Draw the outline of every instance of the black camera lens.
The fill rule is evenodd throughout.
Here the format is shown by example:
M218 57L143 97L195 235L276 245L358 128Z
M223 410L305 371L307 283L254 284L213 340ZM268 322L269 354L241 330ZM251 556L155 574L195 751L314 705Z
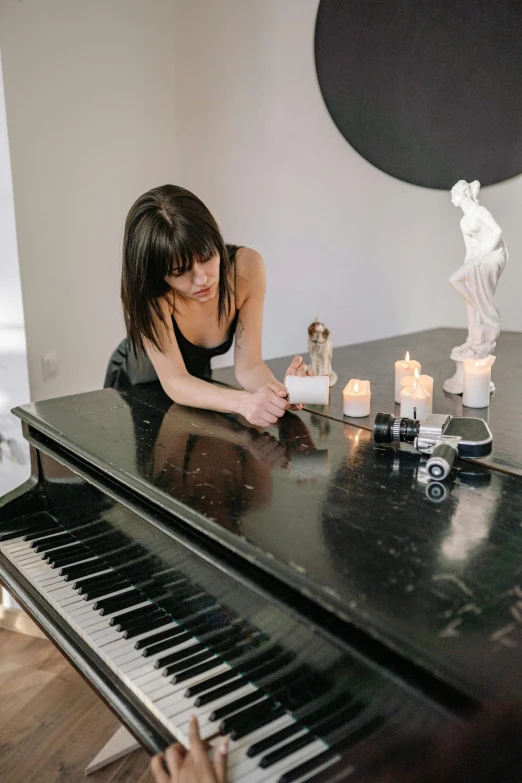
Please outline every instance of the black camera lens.
M378 443L391 443L393 440L393 425L395 418L392 414L388 414L379 412L376 416L374 424L374 440Z
M413 442L419 433L419 421L414 419L404 418L399 419L391 414L383 413L377 413L374 424L374 438L375 442L380 443L405 442Z

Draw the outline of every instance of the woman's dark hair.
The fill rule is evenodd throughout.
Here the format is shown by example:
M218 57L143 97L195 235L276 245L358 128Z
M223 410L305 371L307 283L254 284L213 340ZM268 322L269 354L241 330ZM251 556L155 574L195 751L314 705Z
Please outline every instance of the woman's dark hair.
M229 257L217 223L203 202L185 188L172 185L165 185L150 190L141 196L132 206L126 219L123 246L121 293L127 335L135 351L144 350L144 339L148 340L161 351L160 337L152 319L153 312L165 323L159 300L171 290L164 278L175 270L181 274L191 269L196 260L204 262L218 253L221 261L218 291L218 318L220 322L230 313L232 293L230 272L235 259Z

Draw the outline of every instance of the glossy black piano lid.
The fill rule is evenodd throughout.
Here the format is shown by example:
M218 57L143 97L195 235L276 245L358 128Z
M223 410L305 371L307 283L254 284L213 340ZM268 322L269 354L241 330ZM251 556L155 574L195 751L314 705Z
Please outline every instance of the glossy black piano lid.
M484 463L522 476L522 332L504 332L499 336L495 350L496 361L492 368L492 379L497 386L488 408L476 409L467 408L462 405L462 395L449 394L442 389L443 382L455 373L455 364L449 357L453 346L463 343L467 335L462 329L439 328L380 340L334 348L333 366L339 377L337 384L331 391L329 406L310 406L321 413L370 429L377 412L382 411L400 415L400 405L394 403L394 362L404 358L406 351L422 364L422 372L434 377L434 412L483 418L488 422L494 437L492 454L479 460ZM360 419L343 417L342 402L342 390L351 378L367 379L371 381L371 415ZM283 357L267 362L278 379L282 379L292 357ZM232 368L214 371L213 379L230 384L235 384ZM309 355L302 353L307 361Z
M111 389L28 405L17 411L33 430L43 433L119 481L296 588L332 612L364 629L448 682L473 695L522 695L522 479L463 461L453 481L440 486L424 484L418 456L390 448L376 448L368 431L311 413L288 414L268 434L240 424L234 416L188 409L172 404L158 385L152 384L121 393Z

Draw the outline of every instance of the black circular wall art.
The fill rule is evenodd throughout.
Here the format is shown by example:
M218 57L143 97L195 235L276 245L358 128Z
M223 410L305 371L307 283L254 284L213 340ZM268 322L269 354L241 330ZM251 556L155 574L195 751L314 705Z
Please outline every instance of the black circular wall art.
M356 151L381 170L403 181L431 188L449 189L458 179L478 179L485 185L505 180L522 172L522 0L320 0L317 16L315 34L315 62L320 89L331 117L345 138Z

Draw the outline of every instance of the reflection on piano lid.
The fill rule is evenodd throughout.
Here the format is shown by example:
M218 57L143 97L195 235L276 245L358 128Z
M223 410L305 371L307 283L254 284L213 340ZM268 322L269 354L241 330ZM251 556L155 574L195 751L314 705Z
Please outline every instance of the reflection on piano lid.
M449 707L415 690L362 654L268 592L266 582L260 585L226 561L226 570L213 560L212 553L188 536L185 542L150 523L145 508L143 517L71 474L69 480L41 477L41 484L0 507L0 573L37 618L51 617L58 643L64 628L76 651L75 662L89 678L93 668L106 675L105 698L110 699L111 682L139 713L130 726L153 752L174 738L186 743L190 714L198 715L203 736L215 744L221 734L231 735L230 781L306 781L344 760L347 769L353 767L356 749L398 729L435 727L454 718ZM39 462L50 471L56 463L42 453Z
M119 393L111 389L31 405L19 410L31 448L33 480L0 501L0 577L146 748L160 750L176 736L185 742L189 715L195 711L211 744L224 732L232 736L232 780L327 780L332 769L357 767L363 749L395 733L457 720L463 708L490 696L522 696L520 581L522 480L495 470L476 482L461 466L442 503L426 497L418 459L377 454L369 432L356 427L345 435L345 424L306 412L288 415L266 434L245 426L232 416L180 408L156 386ZM476 503L485 511L479 536L467 525Z

